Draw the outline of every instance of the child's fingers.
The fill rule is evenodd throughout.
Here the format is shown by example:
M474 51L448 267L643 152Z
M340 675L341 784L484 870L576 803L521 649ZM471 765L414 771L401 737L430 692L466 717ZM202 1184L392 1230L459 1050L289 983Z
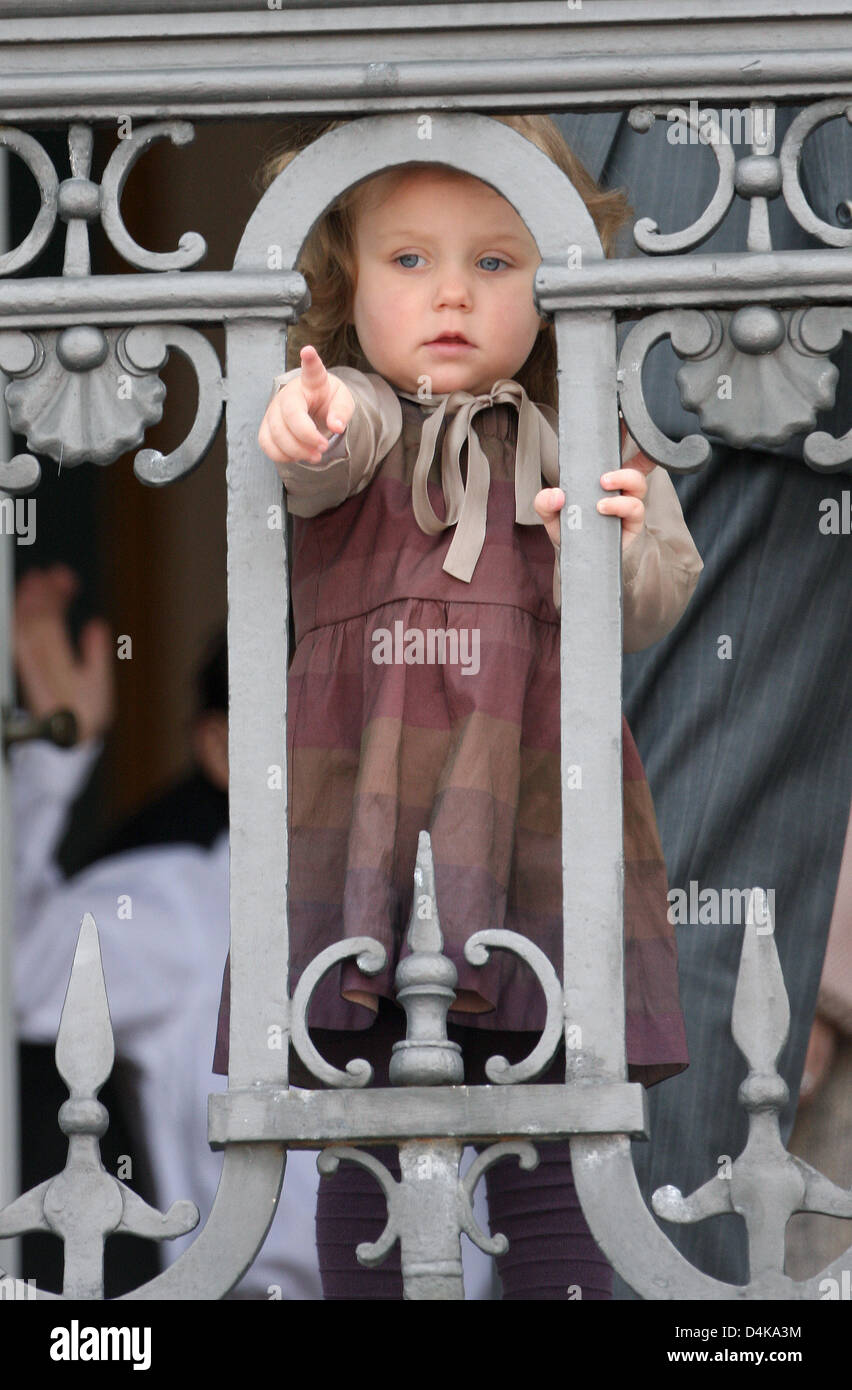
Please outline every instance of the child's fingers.
M601 499L597 504L597 510L603 514L621 517L623 530L635 533L640 531L644 525L645 511L644 503L637 497L622 493L621 495Z
M301 364L300 389L307 411L314 420L323 422L332 433L343 434L354 411L354 399L345 384L327 371L315 349L307 346L301 353Z
M534 507L540 518L546 522L558 514L564 504L565 499L564 492L559 488L548 488L539 490L534 499Z
M312 392L321 390L327 385L328 373L316 349L311 346L305 346L300 353L300 358L302 377L302 383L305 389Z
M565 502L564 492L558 488L548 488L539 490L534 499L534 507L538 515L544 523L546 531L553 545L558 549L560 542L560 530L559 513Z
M299 381L299 394L310 416L316 420L325 420L337 393L334 381L327 371L319 355L313 347L307 346L300 352L301 370ZM339 432L330 425L334 432Z
M635 497L644 498L648 490L647 475L635 467L624 468L602 475L601 484L607 491L620 490Z
M262 450L276 465L291 461L294 456L290 447L294 442L280 416L268 411L261 424L258 434L258 442Z
M345 384L330 377L329 382L334 385L333 393L328 409L326 424L329 429L338 434L343 434L347 427L354 412L354 400L348 388Z
M258 438L261 447L270 459L277 464L296 461L320 462L328 442L305 411L288 411L286 417L279 412L268 411L262 423Z
M283 417L282 423L299 447L312 453L324 451L328 443L328 439L321 431L307 410L294 407Z

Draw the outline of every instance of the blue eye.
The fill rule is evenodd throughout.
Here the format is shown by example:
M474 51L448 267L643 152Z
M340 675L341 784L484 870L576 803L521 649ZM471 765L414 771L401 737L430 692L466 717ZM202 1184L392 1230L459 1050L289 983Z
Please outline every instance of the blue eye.
M507 262L501 258L494 256L487 256L480 259L478 263L480 267L487 271L492 272L503 266L507 265Z
M416 253L405 253L396 258L398 264L405 268L415 268L417 262L425 263L424 258Z

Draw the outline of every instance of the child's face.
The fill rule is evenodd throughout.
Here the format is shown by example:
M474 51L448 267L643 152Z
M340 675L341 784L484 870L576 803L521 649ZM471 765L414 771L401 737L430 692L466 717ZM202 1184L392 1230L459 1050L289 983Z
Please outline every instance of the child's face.
M514 377L528 357L542 323L533 304L533 278L541 258L530 232L509 203L482 181L437 169L379 176L367 185L356 206L357 279L352 317L362 349L372 368L401 390L417 394L419 386L436 395L462 390L475 394L487 393L497 379Z

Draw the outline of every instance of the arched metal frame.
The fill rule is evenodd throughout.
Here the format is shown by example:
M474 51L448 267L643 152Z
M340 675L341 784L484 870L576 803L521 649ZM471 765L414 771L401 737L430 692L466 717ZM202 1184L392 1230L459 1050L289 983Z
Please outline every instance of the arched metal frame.
M136 473L155 486L198 464L215 430L222 396L228 399L229 636L231 659L232 1034L230 1092L211 1099L211 1140L227 1147L220 1190L208 1222L178 1263L128 1298L221 1298L250 1263L272 1221L288 1148L390 1140L400 1143L404 1178L415 1178L427 1149L449 1191L462 1140L511 1133L534 1139L570 1134L577 1188L593 1232L613 1263L646 1298L818 1298L820 1279L840 1275L850 1253L799 1285L779 1273L778 1232L793 1209L852 1213L852 1198L782 1151L776 1130L783 1085L774 1069L788 1024L772 938L746 931L733 1027L751 1070L741 1096L750 1113L749 1141L730 1185L710 1182L688 1199L668 1188L655 1195L655 1211L671 1220L691 1220L734 1208L747 1216L753 1256L751 1283L738 1289L703 1276L678 1254L646 1209L633 1176L628 1138L645 1130L644 1096L625 1081L622 973L619 550L616 529L595 513L600 470L618 465L614 315L618 309L664 310L640 322L621 351L619 398L632 431L647 452L675 471L701 466L707 442L695 434L676 447L651 422L641 394L641 364L652 342L667 334L687 364L682 376L706 427L703 376L719 351L746 357L785 351L800 374L819 359L803 393L811 406L834 387L825 359L845 331L852 275L844 250L777 253L769 245L765 199L780 187L796 220L833 247L847 247L850 234L819 221L806 205L797 179L802 139L821 122L845 115L848 99L834 95L852 70L838 37L847 21L823 14L819 31L834 64L828 76L816 44L801 54L801 16L786 14L771 32L772 58L761 71L766 94L826 96L792 127L779 158L720 159L719 207L735 191L753 202L747 254L607 263L579 196L549 161L518 134L484 118L429 112L456 70L420 74L404 40L405 61L363 65L367 55L392 51L396 39L373 31L372 6L335 8L357 40L358 59L329 92L330 111L398 110L334 131L294 162L266 194L246 230L231 273L188 272L204 246L184 241L168 262L128 241L117 209L121 186L139 150L164 133L180 144L192 135L181 120L149 126L115 154L103 179L100 205L89 180L90 131L71 124L72 179L59 189L49 161L39 163L40 236L59 211L69 224L64 280L0 284L0 363L14 378L11 398L28 424L37 392L68 373L118 369L140 378L155 404L156 374L171 344L191 358L199 378L199 411L191 437L167 459L143 450ZM555 315L560 364L560 481L584 522L562 546L563 764L582 767L582 817L563 774L566 987L544 989L565 1030L578 1024L584 1047L571 1050L571 1078L566 1086L423 1087L288 1092L286 1048L269 1048L269 1029L298 1034L286 988L286 769L287 569L283 529L269 523L284 499L277 474L256 443L257 427L283 356L281 330L306 300L301 276L268 268L294 265L307 228L345 187L412 159L464 169L496 187L527 222L543 255L535 286L540 309ZM475 78L452 102L552 110L576 87L597 105L622 86L650 104L632 114L638 129L648 128L659 100L709 84L718 94L750 99L755 89L739 40L763 22L756 12L715 27L721 54L714 69L687 50L701 49L689 0L646 5L640 62L626 27L609 28L605 3L572 27L571 55L549 60L550 35L565 28L539 4L506 15L525 51L521 86L507 76L486 6L469 6L485 55L464 51L462 65ZM212 70L166 103L170 115L242 114L272 107L250 43L241 80L249 104ZM116 104L106 78L82 107L73 81L65 85L60 33L52 90L30 75L31 53L9 99L63 120L110 116ZM164 26L164 53L192 55L195 17L176 14L107 35L139 53ZM100 211L106 233L145 275L90 278L83 224ZM101 1117L79 1089L101 1085L97 1067L77 1084L66 1118L72 1147L85 1148ZM196 333L180 326L188 320L226 323L228 385ZM450 1268L406 1280L408 1297L459 1297L460 1280ZM805 457L828 472L841 465L849 440L814 434ZM709 208L695 226L655 241L653 228L642 232L652 253L687 250L711 221ZM25 454L3 469L4 489L26 491L37 477L37 462ZM149 95L121 103L134 116L152 116L150 92L174 88L172 70L147 75ZM444 45L456 46L455 17L427 6L422 18ZM275 111L305 105L283 69L272 84ZM36 1189L0 1214L0 1236L38 1206ZM326 79L339 36L328 31L315 45ZM37 141L7 130L4 142L38 159ZM392 1206L387 1235L406 1216L395 1192L378 1173ZM529 1165L528 1148L495 1144L475 1171L509 1150ZM247 21L282 46L272 18L252 13ZM34 35L50 9L49 0L32 0ZM585 86L575 70L589 52L598 64ZM505 947L498 933L482 933L478 950ZM461 1197L452 1224L472 1233ZM765 1194L771 1186L777 1211L764 1221ZM762 1026L752 1020L773 980ZM306 69L299 79L314 93L319 77ZM727 317L706 305L748 306ZM102 344L85 324L110 325ZM330 1147L322 1162L330 1171L342 1152ZM613 34L630 58L609 52ZM583 610L570 600L582 585Z
M776 1115L787 1088L773 1071L789 1020L773 939L747 928L734 1017L735 1034L752 1067L743 1100L751 1112L749 1145L735 1167L737 1199L749 1225L753 1267L749 1284L739 1289L700 1273L684 1259L653 1220L634 1177L629 1139L646 1131L644 1093L626 1082L623 975L623 865L621 767L621 599L619 534L596 512L600 471L620 466L614 305L588 285L604 286L610 266L624 285L633 267L607 265L588 212L570 183L536 147L502 124L478 116L434 114L372 118L343 126L320 139L279 176L247 225L234 268L256 273L280 247L282 264L293 267L309 228L342 191L399 163L438 163L476 175L501 193L524 219L543 256L536 289L554 313L558 351L560 485L583 521L577 530L562 528L561 680L564 975L562 994L547 1001L561 1010L569 1072L564 1087L409 1087L398 1089L286 1093L286 1053L268 1049L265 1024L294 1029L293 1006L276 992L287 973L286 943L264 927L255 893L283 838L284 806L260 799L257 792L283 741L287 635L283 621L267 632L268 594L287 582L282 533L259 545L269 508L281 497L277 475L258 450L253 434L281 353L280 324L229 324L229 643L232 665L232 805L241 834L232 854L232 1054L229 1093L211 1098L211 1140L265 1139L315 1148L328 1140L399 1142L404 1175L417 1162L418 1140L440 1154L442 1139L549 1138L570 1134L575 1180L591 1230L617 1269L649 1298L817 1298L821 1278L841 1273L843 1258L812 1279L796 1284L782 1273L784 1206L850 1213L852 1199L782 1151ZM406 1244L414 1214L394 1211L394 1184L377 1173L389 1197L389 1224L381 1246L400 1234L407 1297L460 1297L460 1278L436 1277L430 1289L407 1275ZM690 1199L659 1193L658 1214L685 1220L727 1209L728 1184L711 1183ZM706 351L706 329L685 316L672 321L688 352ZM753 1022L754 1007L769 979L777 982L764 1029ZM761 1189L774 1182L780 1210L764 1221ZM452 1188L460 1150L446 1162L446 1187ZM283 873L271 886L274 905L284 898ZM582 768L581 797L566 771ZM342 1152L330 1150L322 1166L331 1172ZM298 208L295 227L283 213Z
M463 1087L441 1097L419 1091L263 1095L262 1085L286 1087L286 1053L267 1046L267 1025L288 1026L287 945L279 926L285 919L285 805L281 793L263 794L270 765L281 764L284 784L287 567L282 532L268 530L269 508L281 504L281 481L256 444L256 432L282 352L280 320L228 325L229 644L231 669L231 809L237 831L232 842L231 1072L229 1096L212 1099L215 1136L227 1138L274 1109L289 1139L303 1143L331 1137L332 1114L345 1102L350 1137L379 1138L419 1134L429 1110L439 1103L450 1132L481 1138L508 1132L515 1093L492 1094L489 1105ZM527 1127L534 1111L537 1134L564 1133L582 1123L635 1133L645 1129L642 1088L626 1085L623 993L611 984L622 979L620 672L620 595L618 535L595 510L600 469L618 466L617 402L612 364L615 352L614 315L587 311L559 325L562 485L585 519L582 531L573 532L563 568L564 593L589 593L582 615L567 599L563 607L563 699L572 711L572 743L563 750L566 763L583 767L582 817L576 812L576 793L564 793L563 857L566 893L565 959L573 964L563 1027L579 1026L586 1047L573 1059L581 1077L599 1085L558 1095L556 1087L539 1087L519 1100ZM435 114L370 118L333 130L292 163L270 188L245 229L234 270L256 272L268 265L272 247L284 266L294 266L308 229L345 189L392 166L417 161L473 172L509 200L531 230L545 261L604 259L590 215L571 184L544 154L511 129L483 117ZM603 576L591 595L584 579L591 573Z
M290 165L267 192L245 230L231 275L254 288L253 316L226 318L228 368L228 545L231 861L231 1033L229 1092L211 1099L210 1140L227 1145L222 1177L212 1212L195 1241L164 1274L126 1296L129 1300L218 1298L234 1285L252 1260L272 1220L284 1173L287 1144L321 1149L338 1139L397 1140L406 1179L416 1186L426 1164L441 1187L448 1221L438 1258L403 1261L408 1297L463 1297L460 1266L441 1258L465 1230L491 1251L500 1247L476 1231L470 1208L473 1176L459 1183L462 1140L506 1135L548 1138L580 1132L641 1134L646 1130L642 1088L625 1082L621 844L620 637L619 535L595 510L599 470L619 464L612 311L582 310L569 325L559 320L561 483L585 522L563 551L563 599L592 574L601 578L582 616L570 601L563 603L563 706L571 709L572 744L563 748L563 762L582 766L588 790L580 817L564 792L565 955L572 987L563 991L521 944L547 991L549 1051L564 1028L585 1040L572 1056L574 1083L566 1086L408 1087L398 1090L294 1092L287 1089L287 1038L294 1032L293 1003L287 996L286 703L288 580L284 525L269 524L285 501L278 474L257 445L257 427L283 356L282 325L306 299L301 278L291 274L270 302L269 318L258 317L257 279L271 264L293 266L308 230L340 193L360 181L402 163L435 163L476 174L508 198L529 227L546 263L590 266L604 257L591 219L577 191L545 155L511 129L479 116L436 115L372 117L331 132ZM101 1047L90 1065L73 1059L80 1035L71 1018L59 1031L69 1084L93 1096L112 1060L107 1020L101 1008ZM105 999L91 919L83 930L68 999ZM193 348L181 329L152 330L124 354L132 370L159 366L166 341ZM69 1101L71 1146L91 1143L73 1132L94 1133L103 1116L96 1100ZM184 470L180 450L168 460L139 455L136 472L155 485ZM474 1166L477 1179L490 1163L512 1153L527 1167L537 1161L528 1143L493 1145ZM512 945L511 933L486 932L468 945L471 960ZM36 1190L7 1209L6 1220L39 1211ZM92 351L93 338L76 336L65 342L70 360ZM393 1229L390 1222L383 1247L397 1235L422 1245L419 1229ZM397 1203L401 1227L417 1225L416 1213ZM9 346L29 364L31 349L17 337ZM342 1154L329 1148L322 1165L329 1172ZM269 1047L270 1030L278 1030L285 1046ZM393 1184L386 1187L394 1217Z
M252 1010L287 1027L286 1001L272 993L269 981L286 979L287 953L264 940L271 933L256 906L256 884L275 862L286 831L282 797L259 798L270 765L283 764L286 601L279 622L268 621L271 596L287 594L283 535L268 530L268 508L281 502L280 480L254 439L282 353L280 321L228 325L229 546L238 552L229 558L229 645L235 672L231 689L231 803L252 850L237 842L232 853L232 1016L248 1021ZM476 174L508 198L531 230L544 259L560 261L568 245L588 262L604 258L591 218L575 189L546 156L510 128L481 117L437 114L427 117L429 137L422 139L423 117L397 116L370 118L340 127L314 144L278 177L250 219L235 259L235 271L255 272L268 265L271 247L280 252L285 266L295 266L306 233L331 203L348 188L391 167L413 161L442 164ZM596 549L607 556L612 573L584 631L573 631L571 617L563 627L563 647L575 654L567 663L570 706L582 707L584 693L597 692L602 727L620 728L620 599L617 538L595 511L596 466L618 466L617 402L612 367L615 340L611 314L580 316L581 340L560 340L561 360L574 348L571 369L560 368L561 395L566 399L560 425L567 497L581 505L589 522L569 549L579 577L602 568ZM570 800L566 808L566 881L580 917L616 937L613 920L620 917L620 896L588 868L588 849L604 835L602 856L617 864L620 854L620 821L606 838L603 814L592 811L586 841L575 850L579 836ZM286 1071L268 1047L265 1032L241 1022L231 1037L231 1087L263 1081L286 1084ZM623 1005L615 999L609 1014L588 1022L588 1037L595 1038L606 1075L624 1074ZM583 762L593 786L619 789L620 745L617 740L604 761L595 751L595 730L587 728L570 762ZM273 888L263 879L275 922L285 920L283 872ZM578 650L588 647L589 672L580 684ZM599 419L589 416L590 400L607 394ZM607 978L613 960L605 959L597 979ZM582 967L594 980L597 971L591 960ZM586 447L596 464L584 467ZM268 496L257 480L267 475Z

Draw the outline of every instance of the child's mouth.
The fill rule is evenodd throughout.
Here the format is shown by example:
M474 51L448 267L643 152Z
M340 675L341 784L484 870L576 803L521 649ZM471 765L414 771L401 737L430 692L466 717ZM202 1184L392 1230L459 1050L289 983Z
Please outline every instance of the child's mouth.
M454 353L472 349L473 345L461 334L443 334L426 344L427 347L445 352Z

